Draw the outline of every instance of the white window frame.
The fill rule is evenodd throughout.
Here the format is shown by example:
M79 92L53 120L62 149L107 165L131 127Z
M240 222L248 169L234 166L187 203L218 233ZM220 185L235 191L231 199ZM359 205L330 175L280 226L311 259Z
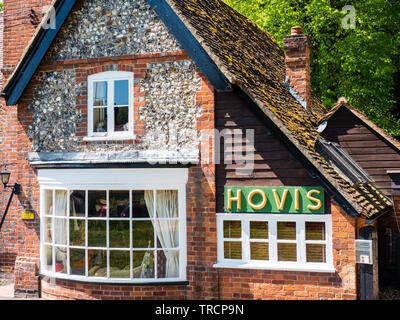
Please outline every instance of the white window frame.
M40 206L41 210L40 237L40 274L54 278L67 279L87 282L110 283L158 283L179 282L187 280L186 269L187 264L186 211L186 184L188 180L188 169L70 169L43 169L38 171L38 175L40 187ZM178 190L178 202L179 248L179 276L174 278L109 278L109 268L107 268L107 277L89 277L86 270L86 275L72 275L69 262L69 249L85 249L85 270L88 269L87 249L102 250L107 250L107 260L110 256L110 251L120 249L109 246L108 221L122 220L131 222L138 220L154 220L156 218L134 219L131 214L129 219L109 217L108 210L105 218L92 218L87 216L87 190L106 190L108 195L110 190L154 190ZM53 202L54 200L55 190L66 190L68 195L70 190L86 190L86 216L81 218L85 221L96 220L107 220L107 247L89 247L87 236L85 246L70 246L69 223L67 223L67 245L55 245L55 236L52 237L52 247L53 267L52 271L45 270L45 245L50 245L44 241L45 223L45 217L53 217L52 228L54 233L54 216L49 216L44 213L45 205L45 190L53 190ZM67 248L67 273L56 273L54 263L56 246ZM77 218L70 219L69 201L67 201L67 214L65 218L69 221ZM132 235L131 235L129 252L138 251L138 248L132 248ZM85 222L86 233L89 225Z
M262 269L267 270L285 270L315 272L323 272L334 273L336 271L333 265L332 246L332 220L331 215L325 214L257 214L249 213L247 214L217 213L217 262L213 267L220 268ZM253 260L250 259L250 242L260 241L254 239L250 239L250 221L263 221L268 222L268 240L263 242L269 242L269 261ZM326 263L306 262L306 244L326 244ZM325 240L305 240L305 222L325 222ZM277 252L277 243L297 243L297 261L278 261ZM296 240L281 240L277 239L277 222L296 222ZM223 223L225 220L232 221L241 221L242 225L242 233L241 238L228 239L224 239L223 228ZM242 241L242 259L224 259L224 241Z
M84 141L118 140L126 140L135 138L133 129L134 131L133 115L134 117L133 102L134 76L133 72L119 71L107 71L105 72L99 73L88 76L87 106L88 118L88 130L87 132L88 136L84 138ZM118 132L114 131L114 82L120 80L129 80L129 97L128 116L129 118L128 131ZM93 86L94 82L103 82L101 81L107 82L107 104L106 108L107 116L107 132L93 132L93 125L94 109L98 107L93 106Z

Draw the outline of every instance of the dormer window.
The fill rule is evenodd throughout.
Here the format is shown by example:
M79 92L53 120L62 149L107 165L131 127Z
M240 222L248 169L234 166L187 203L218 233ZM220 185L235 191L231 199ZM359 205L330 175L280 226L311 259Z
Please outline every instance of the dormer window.
M133 73L129 72L104 72L88 76L88 140L99 140L133 138Z

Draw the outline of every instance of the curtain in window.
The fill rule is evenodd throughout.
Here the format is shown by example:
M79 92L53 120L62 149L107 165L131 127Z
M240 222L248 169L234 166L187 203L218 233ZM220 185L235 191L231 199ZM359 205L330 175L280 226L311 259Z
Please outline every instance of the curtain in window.
M73 191L72 190L70 193L70 201L71 215L75 217L76 215L77 217L75 206L75 202L76 200L74 196ZM73 220L74 226L74 230L77 231L79 230L78 222L77 220Z
M94 82L94 100L93 102L94 106L106 106L108 102L107 101L107 82L105 81L101 81L103 82Z
M156 220L153 223L158 239L162 246L166 259L166 278L179 277L179 250L170 250L173 248L177 248L179 245L178 220L162 219L165 218L178 218L178 192L175 190L163 190L161 191L157 191L156 198L156 207L154 211L154 202L153 191L145 191L145 199L149 214L154 219L154 213L156 218L162 218Z
M57 190L55 193L54 206L55 204L55 228L54 232L56 248L56 272L65 272L66 268L67 252L66 248L61 248L56 245L67 245L67 219L62 219L57 217L65 217L67 214L67 192L62 190Z

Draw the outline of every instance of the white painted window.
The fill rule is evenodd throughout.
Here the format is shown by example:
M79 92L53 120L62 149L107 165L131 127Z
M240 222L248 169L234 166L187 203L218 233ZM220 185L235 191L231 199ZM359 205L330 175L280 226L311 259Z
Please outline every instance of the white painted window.
M132 72L110 71L92 75L88 77L88 136L85 140L128 139L133 137L133 96L134 76Z
M72 169L70 170L39 170L39 180L41 191L41 273L53 277L94 282L123 282L136 283L186 281L186 236L185 187L187 180L187 169L107 169L103 170L93 169Z
M222 213L217 215L218 245L218 261L215 267L232 268L309 271L324 272L335 272L332 259L331 220L331 215L257 214L240 214Z

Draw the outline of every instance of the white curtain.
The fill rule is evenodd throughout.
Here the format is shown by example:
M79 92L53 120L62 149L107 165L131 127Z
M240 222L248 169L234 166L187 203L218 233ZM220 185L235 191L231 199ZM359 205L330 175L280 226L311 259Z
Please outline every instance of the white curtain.
M166 258L166 278L179 277L179 250L170 250L173 248L178 248L179 244L178 219L169 220L171 219L157 219L153 224L159 241L160 241L162 248L167 248L163 250ZM156 207L154 211L154 198L153 191L145 191L145 199L148 210L151 217L162 218L178 218L178 192L175 190L159 190L156 194Z
M67 217L67 192L63 190L56 190L55 193L54 205L55 207L55 231L54 229L55 245L59 244L66 245L67 243L67 226L68 220L64 219L56 218L59 217ZM56 269L60 272L66 271L66 264L67 256L66 252L67 252L66 248L61 248L56 246L56 262L61 260L63 265L62 269L56 265Z

